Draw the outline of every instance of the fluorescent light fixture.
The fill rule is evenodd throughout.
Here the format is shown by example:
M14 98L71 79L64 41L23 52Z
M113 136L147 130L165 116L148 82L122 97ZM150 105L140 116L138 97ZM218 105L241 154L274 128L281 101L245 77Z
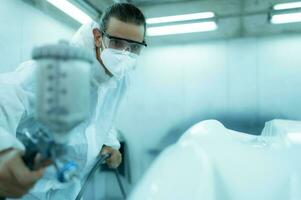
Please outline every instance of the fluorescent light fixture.
M288 9L301 8L301 2L291 2L289 3L285 3L277 4L272 8L275 10L283 10Z
M301 143L301 133L295 132L297 133L288 133L288 138L292 141L297 143Z
M279 14L273 15L271 19L271 23L276 24L292 23L297 22L301 22L301 12L297 13L293 13L283 14Z
M147 35L150 36L159 36L166 35L181 34L188 33L201 32L212 31L217 29L217 25L216 23L212 21L213 22L208 22L192 23L188 24L172 25L155 27L151 27L147 29Z
M84 12L70 2L66 0L46 0L50 3L68 15L77 21L82 24L88 23L92 21L92 18Z
M216 15L212 12L201 12L203 13L198 13L188 14L180 15L170 16L162 17L150 18L146 20L147 24L154 24L163 23L174 22L185 21L201 19L213 18Z

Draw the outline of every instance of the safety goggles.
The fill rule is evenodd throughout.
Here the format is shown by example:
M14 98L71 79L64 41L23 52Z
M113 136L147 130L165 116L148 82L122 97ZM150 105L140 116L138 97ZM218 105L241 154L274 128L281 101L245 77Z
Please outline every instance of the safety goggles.
M124 51L128 51L135 54L140 55L140 54L145 47L147 47L147 44L143 41L144 42L139 42L127 39L112 36L104 32L102 32L103 37L103 41L106 48L110 48Z

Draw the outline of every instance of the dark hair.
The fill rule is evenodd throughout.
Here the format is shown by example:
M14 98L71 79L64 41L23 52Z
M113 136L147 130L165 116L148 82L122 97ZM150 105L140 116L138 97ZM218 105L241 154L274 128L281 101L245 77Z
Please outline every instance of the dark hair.
M109 21L111 17L114 17L123 22L128 23L132 23L136 25L143 25L144 27L145 32L146 30L146 22L144 14L135 6L129 3L114 3L114 4L107 8L102 15L101 19L100 20L100 27L102 31L106 31L108 26ZM144 35L145 37L145 33L144 31Z

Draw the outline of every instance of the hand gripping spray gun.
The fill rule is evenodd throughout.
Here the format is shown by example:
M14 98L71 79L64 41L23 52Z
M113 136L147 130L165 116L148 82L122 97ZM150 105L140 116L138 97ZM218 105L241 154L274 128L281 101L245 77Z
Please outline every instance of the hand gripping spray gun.
M56 45L48 45L39 47L34 49L32 56L37 62L38 66L36 77L37 84L36 93L36 108L34 117L35 129L29 127L25 125L21 133L18 134L26 149L23 159L29 168L33 169L34 161L37 154L41 155L43 159L53 161L57 173L57 177L60 182L67 182L77 175L77 166L75 162L67 159L65 146L68 141L70 130L87 118L89 113L90 93L90 70L93 59L92 55L82 49L70 46L67 42L61 42Z

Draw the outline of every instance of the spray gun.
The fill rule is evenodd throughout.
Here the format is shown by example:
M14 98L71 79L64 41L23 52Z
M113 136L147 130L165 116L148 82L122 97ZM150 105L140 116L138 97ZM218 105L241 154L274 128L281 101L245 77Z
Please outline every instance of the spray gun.
M57 177L60 182L65 182L69 181L77 175L77 164L67 158L65 148L69 138L72 137L69 133L71 129L76 126L87 118L89 113L90 93L90 70L93 59L92 55L81 49L71 46L66 42L60 42L56 45L48 45L36 48L33 51L32 57L37 61L38 67L36 75L37 86L36 91L36 100L35 113L33 117L18 128L18 137L23 143L26 149L23 159L26 164L30 169L34 169L34 161L37 154L40 154L43 160L51 160L54 164L57 173ZM30 125L34 122L34 126Z

